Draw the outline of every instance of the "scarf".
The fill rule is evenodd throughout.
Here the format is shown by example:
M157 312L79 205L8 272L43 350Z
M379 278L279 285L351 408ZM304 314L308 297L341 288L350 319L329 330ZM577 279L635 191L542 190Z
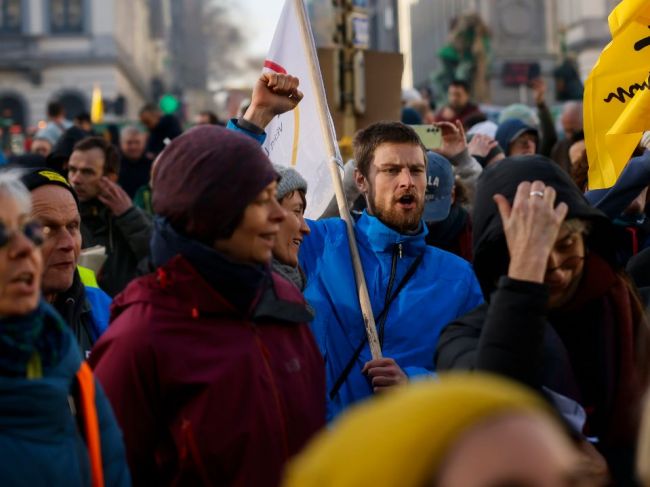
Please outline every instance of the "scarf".
M35 379L42 377L44 369L48 368L58 363L62 356L65 335L64 330L66 325L60 317L45 301L41 300L35 310L25 315L0 318L0 374L12 377L24 377Z
M273 270L278 273L291 282L296 286L299 290L304 291L306 283L305 282L305 276L302 270L299 265L295 267L281 263L278 259L273 258L272 265Z
M638 430L641 400L644 389L643 381L637 365L637 341L644 330L643 310L636 304L637 300L628 284L603 258L592 252L586 257L584 272L579 286L570 302L549 314L553 323L562 323L555 328L563 338L571 334L571 328L581 326L585 333L582 338L578 337L570 342L565 342L570 358L589 356L588 344L597 347L597 355L591 359L597 366L595 370L589 370L583 375L591 375L599 386L601 400L595 413L600 419L602 441L609 445L629 445L634 443Z
M154 220L154 228L151 243L151 254L153 262L156 267L162 266L175 256L180 255L187 259L194 268L209 285L243 313L247 313L264 288L271 283L270 269L268 266L238 263L231 260L226 256L212 248L198 241L185 236L177 232L166 219L157 216Z

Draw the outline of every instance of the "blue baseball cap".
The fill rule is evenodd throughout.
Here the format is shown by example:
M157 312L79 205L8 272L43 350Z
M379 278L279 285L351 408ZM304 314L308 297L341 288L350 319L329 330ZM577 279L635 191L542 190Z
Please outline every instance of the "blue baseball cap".
M423 215L423 219L427 222L435 222L445 220L449 214L452 201L452 192L454 184L454 177L451 163L444 157L437 153L429 151L427 154L428 161L427 168L427 182Z

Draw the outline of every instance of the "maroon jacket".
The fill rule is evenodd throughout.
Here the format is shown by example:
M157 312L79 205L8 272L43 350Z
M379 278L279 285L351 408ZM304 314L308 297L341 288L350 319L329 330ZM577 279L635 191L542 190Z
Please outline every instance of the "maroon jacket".
M90 361L111 402L123 432L134 485L217 486L275 486L280 483L283 466L325 422L325 381L323 360L307 325L297 320L303 316L304 300L298 289L278 275L273 275L274 286L260 297L247 316L242 316L204 280L184 258L177 256L156 273L135 280L114 302L112 324L94 348Z

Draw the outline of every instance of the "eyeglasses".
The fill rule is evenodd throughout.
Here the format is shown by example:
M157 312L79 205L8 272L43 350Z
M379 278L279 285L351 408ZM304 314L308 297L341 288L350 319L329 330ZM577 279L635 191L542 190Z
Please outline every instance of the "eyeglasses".
M584 256L576 255L567 258L557 266L551 268L547 268L546 273L548 274L560 269L565 270L571 270L576 268L585 258Z
M38 246L42 245L44 238L42 225L36 221L28 221L22 225L18 230L9 230L4 223L0 222L0 248L6 246L12 238L16 236L18 232L22 232L25 237L31 241L34 245Z

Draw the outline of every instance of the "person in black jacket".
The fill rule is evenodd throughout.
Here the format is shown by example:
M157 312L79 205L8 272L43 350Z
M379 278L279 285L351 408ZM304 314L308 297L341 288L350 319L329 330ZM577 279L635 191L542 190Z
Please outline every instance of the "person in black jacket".
M126 192L116 183L119 171L119 154L114 146L101 137L90 137L78 142L69 160L68 178L80 201L81 229L83 247L104 246L107 258L98 276L99 285L111 298L120 293L136 275L138 264L149 255L149 242L152 230L151 218L143 211L135 206Z
M149 135L145 150L145 156L153 162L159 153L164 149L167 143L182 133L182 128L177 118L170 114L164 115L156 105L150 104L146 104L140 111L140 120L142 124L146 126L149 131Z
M636 290L625 275L616 268L609 245L612 226L605 215L590 206L568 175L554 162L542 156L509 157L486 171L479 182L474 213L474 263L487 303L448 325L441 335L436 356L437 370L456 369L477 369L508 376L550 395L569 422L591 440L607 460L613 477L618 485L633 485L633 464L641 398L647 382L645 373L648 357L642 349L648 338L646 317Z

